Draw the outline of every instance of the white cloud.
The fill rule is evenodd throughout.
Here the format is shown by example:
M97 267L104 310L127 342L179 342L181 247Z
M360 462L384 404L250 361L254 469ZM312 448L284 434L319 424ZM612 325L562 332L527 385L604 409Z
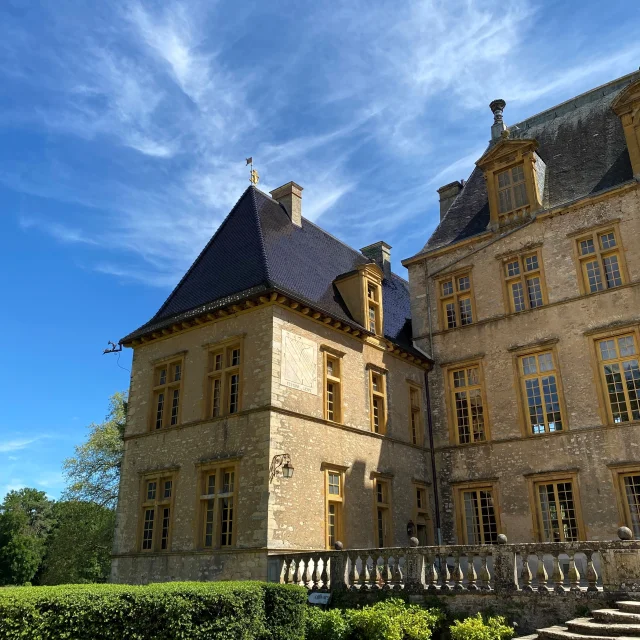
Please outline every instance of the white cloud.
M25 438L18 438L11 440L0 442L0 453L7 453L16 451L21 450L27 448L31 445L45 438L45 436L35 436L37 437Z

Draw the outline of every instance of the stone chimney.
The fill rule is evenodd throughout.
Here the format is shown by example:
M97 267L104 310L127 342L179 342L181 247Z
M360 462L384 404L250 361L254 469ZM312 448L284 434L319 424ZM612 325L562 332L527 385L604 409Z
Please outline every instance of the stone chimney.
M464 180L455 181L442 187L437 190L440 198L440 220L442 220L453 202L464 186Z
M293 224L299 227L301 226L301 200L303 188L294 182L289 182L281 186L270 192L272 198L284 206Z
M383 272L385 278L390 278L391 274L391 253L390 251L392 247L383 241L380 241L365 247L360 250L362 254L374 261L380 268Z
M502 99L496 99L491 102L489 106L494 116L494 122L491 128L491 141L493 142L500 139L502 136L502 132L506 130L507 128L503 121L503 111L507 103Z

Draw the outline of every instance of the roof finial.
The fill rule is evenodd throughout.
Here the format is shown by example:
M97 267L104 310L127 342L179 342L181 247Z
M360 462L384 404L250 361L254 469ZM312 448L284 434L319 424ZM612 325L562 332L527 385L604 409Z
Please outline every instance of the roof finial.
M491 102L489 106L494 115L494 122L491 128L491 136L492 140L498 139L502 136L502 132L507 129L503 121L503 111L507 103L502 99L496 99Z
M250 166L250 180L251 184L256 185L258 184L259 180L259 175L257 171L253 169L253 159L254 158L250 157L246 159L246 166Z

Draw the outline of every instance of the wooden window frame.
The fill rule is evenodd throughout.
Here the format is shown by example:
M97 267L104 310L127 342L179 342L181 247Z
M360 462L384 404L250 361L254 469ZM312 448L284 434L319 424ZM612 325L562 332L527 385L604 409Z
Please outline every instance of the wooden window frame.
M569 431L568 414L565 402L565 397L558 354L555 344L547 343L536 347L517 350L513 355L514 373L518 390L517 397L521 430L523 437L538 437L544 435L553 435ZM561 418L562 430L551 431L547 430L547 421L546 410L544 410L545 420L545 433L533 433L531 427L527 392L526 387L526 380L536 376L540 380L546 372L535 375L531 374L524 375L522 363L524 357L537 357L545 353L550 353L554 367ZM544 395L541 399L544 403Z
M640 363L640 326L632 324L612 331L605 331L590 335L592 364L594 371L598 393L598 402L600 414L603 424L610 426L622 424L631 424L638 421L632 419L628 421L620 422L615 422L610 400L607 389L607 383L604 376L603 365L599 344L602 340L616 340L616 349L617 347L617 339L626 336L633 336L635 342L636 356ZM629 409L628 396L628 390L625 384L624 389L625 396ZM617 359L608 362L617 362L624 361L625 357L620 357ZM630 355L627 359L631 359Z
M467 532L466 511L465 507L464 494L470 492L476 492L483 491L491 493L496 524L496 536L503 532L498 485L495 481L478 481L462 483L453 485L457 536L460 544L470 545L475 544L493 544L484 540L484 529L482 526L480 531L481 539L480 543L469 542Z
M434 535L430 510L430 505L429 492L427 484L420 482L412 481L413 499L412 519L415 527L414 535L418 538L418 532L419 520L421 517L424 521L426 536L426 545L429 546L433 545L434 539ZM418 492L422 492L424 501L421 506L418 502Z
M620 118L624 132L628 151L634 176L640 176L640 81L636 80L623 89L613 101L611 107Z
M438 291L438 315L441 328L444 332L472 325L478 321L476 310L473 281L471 267L450 273L437 279L436 284ZM471 314L471 322L462 323L462 314L460 308L460 301L469 299ZM454 319L455 325L449 326L447 305L453 304ZM460 279L467 277L470 284L467 289L459 290ZM451 282L451 291L445 291L445 285Z
M383 318L382 307L382 287L380 282L367 277L364 277L364 283L365 317L365 326L367 330L378 336L383 335L382 318ZM373 316L374 328L371 330L371 311L373 311ZM370 290L374 293L373 299L369 294Z
M210 551L235 548L237 539L238 507L239 459L226 459L197 466L198 478L198 500L197 509L198 519L196 549ZM222 540L220 504L224 498L232 500L231 543L223 545ZM219 490L221 484L218 480L219 476L224 481L224 474L230 470L233 474L233 490L225 492ZM207 533L207 521L209 510L209 501L213 501L212 529L211 533L212 542L209 546L206 541ZM215 475L215 489L213 494L208 493L210 475Z
M548 304L548 295L543 262L540 247L533 250L507 256L500 259L500 264L506 314L513 314L543 307ZM541 304L534 307L531 304L528 285L529 280L538 276L541 293ZM519 283L522 289L524 308L516 310L516 304L512 286ZM526 270L527 259L535 256L537 257L538 268ZM507 266L517 261L519 274L509 275Z
M235 336L220 342L206 345L207 357L207 372L205 378L205 397L204 419L215 419L239 413L242 409L243 381L243 369L245 356L244 343L244 336ZM233 376L237 376L237 400L235 410L232 412L231 393ZM239 363L233 364L233 353L235 349L239 350ZM218 409L214 412L214 401L218 395ZM214 386L217 382L219 387L216 395ZM220 368L217 368L217 358L220 358Z
M520 211L529 212L531 205L527 188L527 182L525 172L524 162L521 161L504 168L497 170L494 175L495 185L495 190L498 206L498 216L501 218ZM504 211L500 211L500 194L507 191L512 204L511 208ZM526 202L516 206L516 187L521 185L524 191ZM517 168L520 169L522 174L522 179L517 182L513 183L513 170ZM509 184L505 187L500 187L500 177L506 174L509 176Z
M611 223L570 235L573 239L574 253L574 260L576 265L579 289L581 295L589 295L617 288L626 284L629 280L625 257L625 250L622 244L619 225L616 221ZM620 283L612 286L607 285L606 271L604 265L604 259L613 255L617 255ZM586 270L586 264L595 260L597 261L600 274L601 289L591 291ZM600 238L610 233L614 233L616 244L614 248L601 248ZM581 243L589 240L593 242L594 252L582 256Z
M627 526L634 534L634 539L640 539L640 522L637 528L633 526L633 520L627 497L624 481L625 478L631 476L640 476L640 463L635 462L616 465L610 465L609 467L612 473L619 516L618 526Z
M342 401L343 397L342 388L342 381L343 357L336 352L323 349L323 416L325 420L340 424L343 422L343 408ZM329 384L333 384L333 417L330 417L329 404ZM338 376L328 374L328 365L329 361L336 363Z
M408 417L409 441L416 446L424 446L424 421L423 398L424 390L422 386L412 381L407 380L408 394ZM417 395L418 405L413 405L414 395Z
M444 373L447 413L449 428L450 442L454 445L463 447L481 444L491 440L491 431L484 373L483 368L483 363L481 359L474 359L457 363L444 367ZM484 440L474 441L472 440L468 443L461 443L459 439L459 430L457 420L457 415L454 396L456 391L453 381L453 376L454 372L464 369L468 369L478 367L479 383L483 408L484 426Z
M153 377L151 395L149 422L149 431L155 431L174 427L182 424L182 407L184 403L184 354L169 356L153 363ZM158 419L158 403L160 393L163 393L163 407L160 427L157 425ZM173 392L178 390L178 403L176 419L173 423ZM180 366L180 380L170 380L176 366ZM165 372L165 383L161 382L161 372L164 368Z
M141 553L163 553L171 551L174 515L174 509L177 473L173 470L160 470L142 475L140 481L140 502L139 513L141 514L138 529L138 542L137 547ZM144 548L144 538L146 518L146 513L151 509L154 513L150 548ZM166 544L163 549L163 541L164 517L163 510L169 507L169 520L167 529ZM152 482L156 483L154 498L148 498L148 485ZM167 499L165 495L165 482L171 482L171 494Z
M392 494L392 478L384 474L372 473L373 500L374 548L387 548L393 546L393 527ZM386 528L388 539L384 540L386 544L379 546L379 531L378 512L382 510L383 536ZM383 488L383 497L387 499L382 502L378 502L378 484Z
M371 431L380 435L386 435L388 423L387 383L386 377L386 372L380 369L368 366L369 390L370 416L370 423ZM382 411L378 418L378 430L376 431L375 423L374 400L382 404ZM374 377L377 377L380 382L381 390L374 390Z
M341 467L329 465L323 465L324 475L325 515L325 549L334 549L330 542L330 531L329 512L332 505L336 508L336 514L335 541L339 541L346 545L344 535L345 529L344 524L345 504L345 500L344 496L345 490L344 482L345 478L345 469ZM330 474L338 475L339 479L339 486L340 490L339 494L331 494L329 490L330 486L329 479Z
M580 495L580 486L578 480L578 474L577 470L569 470L567 471L549 472L538 474L533 474L528 476L529 488L529 497L532 516L534 537L537 542L547 542L544 538L544 526L539 496L538 487L543 484L552 484L556 485L555 494L557 499L557 483L570 482L572 487L576 524L578 532L578 541L586 541L587 539L582 513Z

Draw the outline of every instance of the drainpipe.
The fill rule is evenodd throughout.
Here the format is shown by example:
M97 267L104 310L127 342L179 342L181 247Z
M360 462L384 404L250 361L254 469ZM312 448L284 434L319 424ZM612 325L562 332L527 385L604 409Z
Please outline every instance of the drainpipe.
M432 470L432 479L434 498L434 510L437 541L437 545L442 545L442 536L440 514L438 484L435 461L435 457L433 431L431 404L428 373L426 370L424 374L425 381L427 412L427 416L429 440L430 454Z

